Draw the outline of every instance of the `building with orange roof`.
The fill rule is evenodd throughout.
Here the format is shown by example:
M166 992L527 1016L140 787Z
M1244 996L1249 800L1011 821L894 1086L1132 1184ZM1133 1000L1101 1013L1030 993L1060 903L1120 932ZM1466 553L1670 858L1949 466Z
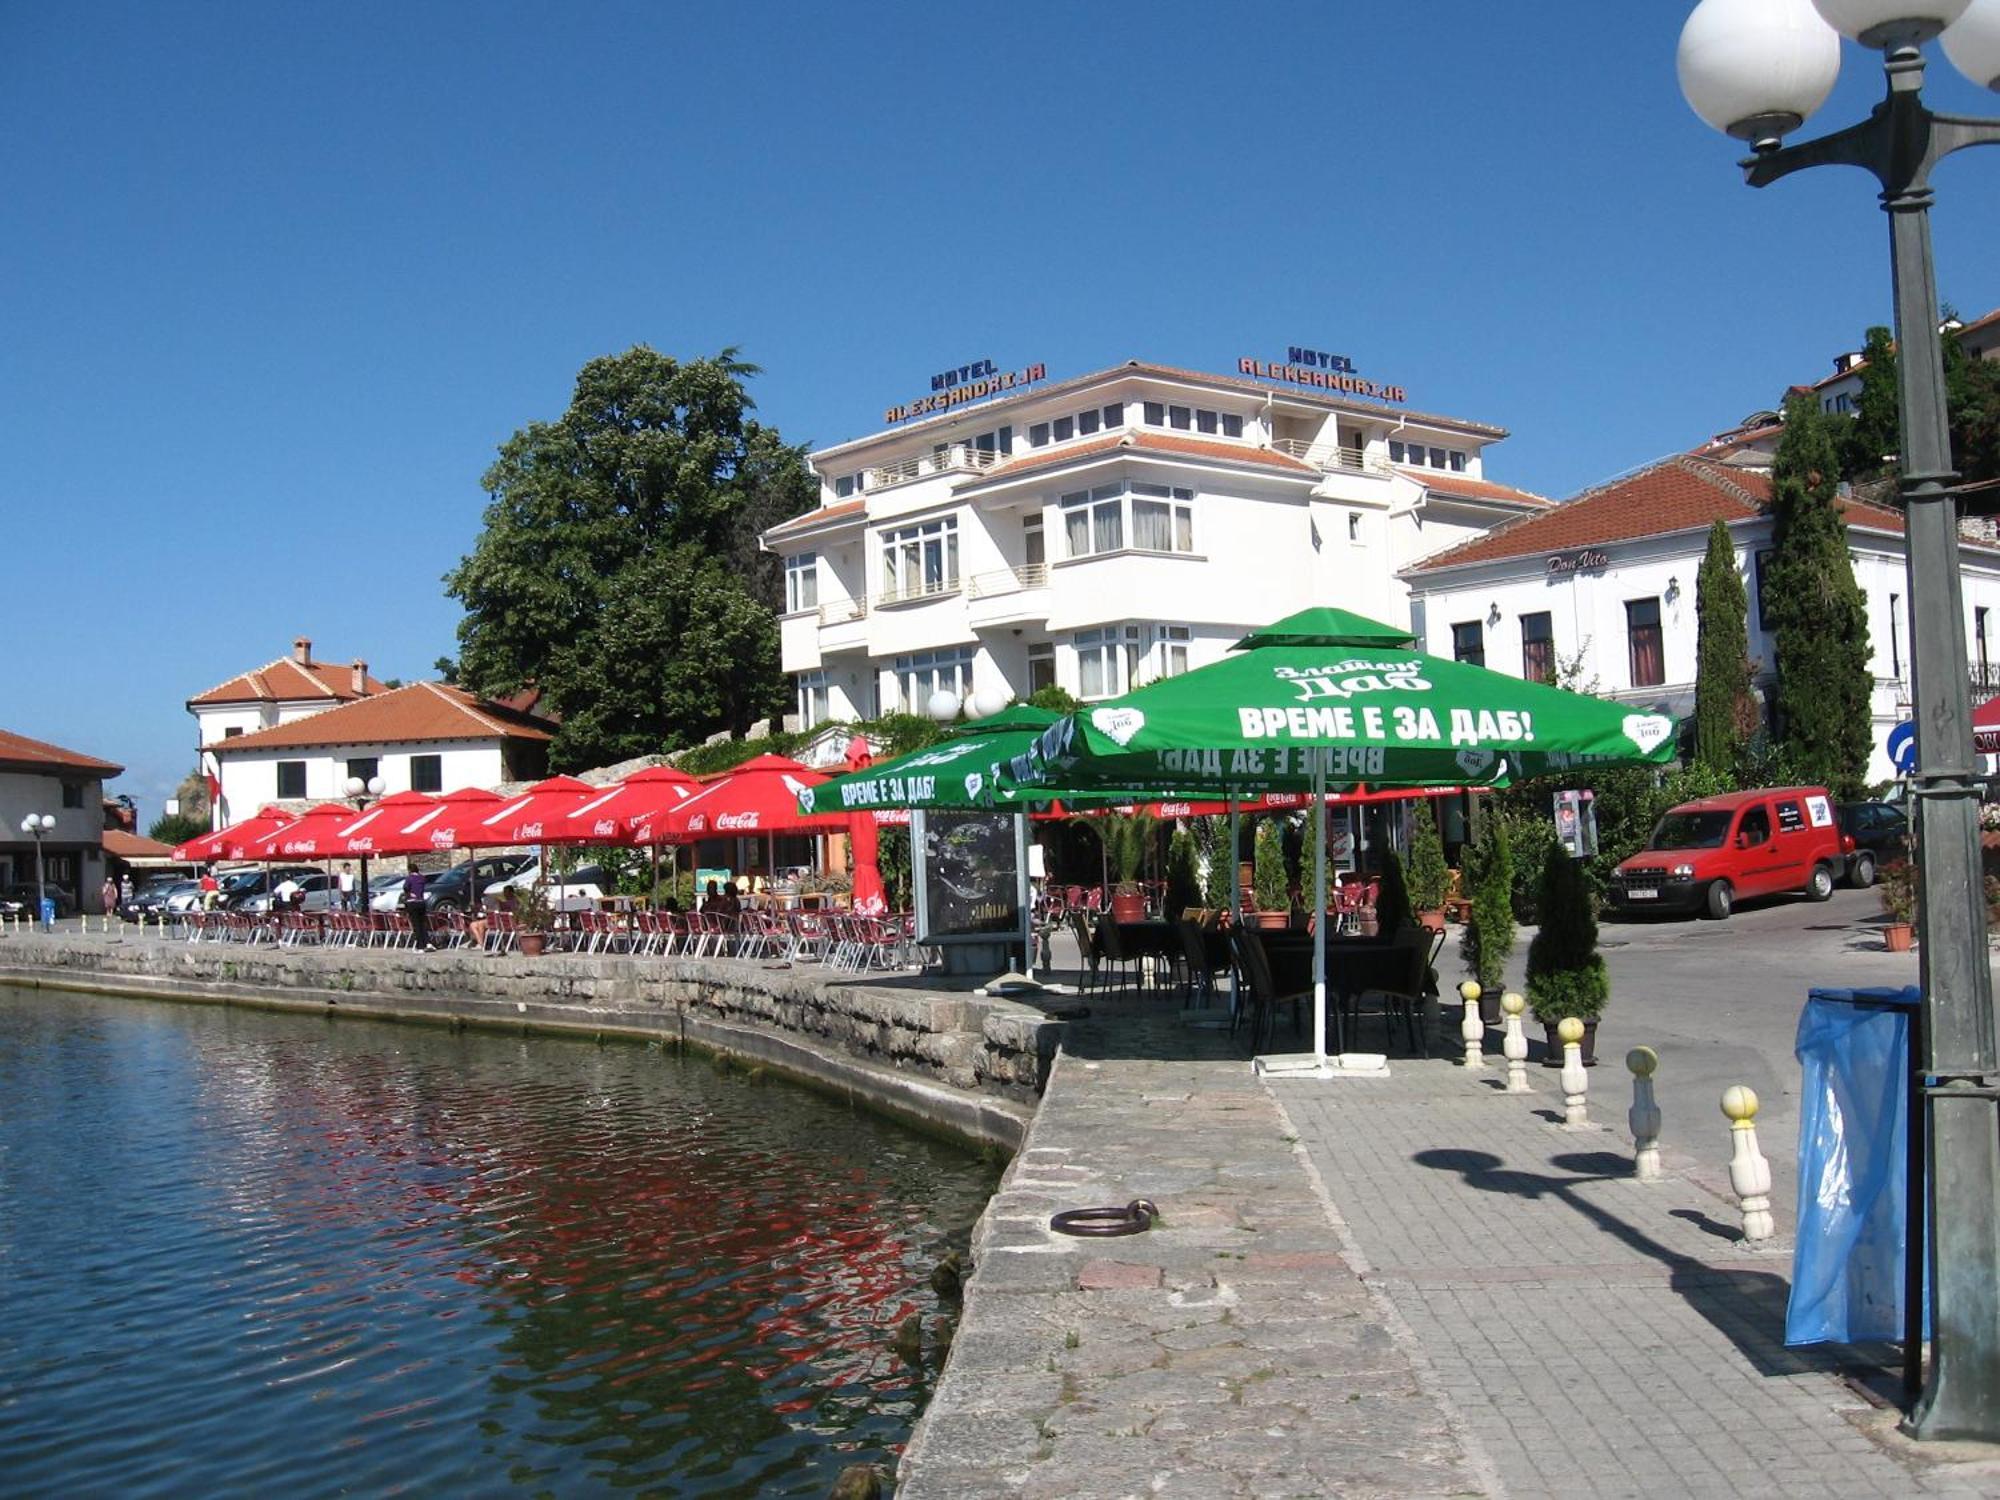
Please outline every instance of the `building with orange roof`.
M1408 618L1400 567L1551 502L1486 478L1486 449L1507 435L1499 426L1406 409L1401 388L1361 376L1344 357L1291 348L1282 364L1245 358L1231 374L1211 374L1136 361L1048 384L1041 366L1003 373L984 362L932 377L932 393L885 411L886 429L812 453L822 505L765 532L764 546L785 559L787 586L781 629L783 668L796 679L799 727L898 710L922 712L936 690L1024 697L1051 684L1092 700L1217 659L1244 631L1307 605L1334 601L1391 621Z
M0 728L0 890L32 885L36 878L36 842L21 829L28 814L52 816L55 826L41 839L44 876L48 885L62 892L59 912L102 912L100 886L105 876L103 783L122 774L124 768L115 763Z
M345 797L348 778L381 779L384 794L399 791L442 792L538 778L544 775L553 725L531 712L442 683L422 682L354 697L340 705L213 741L202 749L204 770L220 787L213 817L217 828L266 804L304 806Z
M1412 626L1423 649L1530 679L1569 682L1653 710L1684 717L1692 713L1697 652L1696 581L1714 521L1729 528L1749 599L1749 648L1761 690L1773 681L1774 649L1760 609L1760 572L1770 547L1770 475L1701 453L1665 459L1423 559L1403 571L1411 592ZM1894 776L1886 746L1888 731L1910 714L1909 633L1903 515L1898 511L1850 498L1843 500L1853 567L1867 605L1874 679L1872 781ZM1968 534L1961 555L1970 676L1976 700L2000 692L2000 545Z

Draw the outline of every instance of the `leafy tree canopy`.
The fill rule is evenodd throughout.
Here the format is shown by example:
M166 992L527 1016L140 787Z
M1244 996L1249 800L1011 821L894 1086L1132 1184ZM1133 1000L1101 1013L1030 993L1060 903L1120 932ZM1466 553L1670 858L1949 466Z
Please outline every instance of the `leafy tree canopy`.
M783 580L778 561L757 551L760 531L813 505L816 493L802 452L754 420L743 381L757 371L730 351L687 362L638 346L583 366L569 408L553 422L532 422L509 438L482 482L491 499L475 549L444 581L467 611L458 629L457 681L477 693L504 694L535 684L563 721L550 754L552 768L571 769L687 745L783 708L775 616Z

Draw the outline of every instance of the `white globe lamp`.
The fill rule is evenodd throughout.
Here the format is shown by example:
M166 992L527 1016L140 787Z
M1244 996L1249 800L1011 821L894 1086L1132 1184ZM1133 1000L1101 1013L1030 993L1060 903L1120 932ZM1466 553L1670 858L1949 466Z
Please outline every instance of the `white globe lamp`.
M1941 34L1941 44L1946 56L1961 73L1982 87L2000 91L2000 0L1973 0L1961 16Z
M1840 33L1872 48L1921 43L1935 36L1962 16L1971 0L1811 0L1820 15Z
M995 689L988 687L977 690L968 701L967 710L970 717L976 720L991 718L1004 710L1007 702L1005 696Z
M1682 92L1697 115L1716 129L1759 145L1772 142L1795 130L1825 102L1837 78L1840 64L1839 38L1809 0L1702 0L1684 24L1677 51L1677 72Z
M941 688L931 694L926 703L926 711L929 717L940 724L950 722L958 716L961 706L959 695L950 689Z

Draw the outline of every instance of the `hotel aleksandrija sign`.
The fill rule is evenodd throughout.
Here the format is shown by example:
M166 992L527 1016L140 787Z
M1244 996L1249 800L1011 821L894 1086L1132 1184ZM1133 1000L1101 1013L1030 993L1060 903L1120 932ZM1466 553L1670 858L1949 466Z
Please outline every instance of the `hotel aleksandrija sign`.
M958 405L985 399L1046 378L1046 364L1036 362L1019 371L999 372L989 358L932 375L931 381L932 394L909 403L887 408L883 417L887 424L947 410Z
M1406 388L1401 385L1382 384L1358 376L1349 357L1300 346L1288 346L1288 361L1282 364L1247 358L1238 359L1239 373L1257 378L1285 382L1379 400L1402 402L1407 399Z

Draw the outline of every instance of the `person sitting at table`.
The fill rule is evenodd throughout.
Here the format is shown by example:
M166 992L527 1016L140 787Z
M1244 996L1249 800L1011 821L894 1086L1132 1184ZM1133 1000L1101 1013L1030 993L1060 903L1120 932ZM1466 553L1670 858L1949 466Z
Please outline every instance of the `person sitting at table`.
M704 914L719 913L721 909L718 882L712 879L706 882L703 895L699 904L699 911Z

